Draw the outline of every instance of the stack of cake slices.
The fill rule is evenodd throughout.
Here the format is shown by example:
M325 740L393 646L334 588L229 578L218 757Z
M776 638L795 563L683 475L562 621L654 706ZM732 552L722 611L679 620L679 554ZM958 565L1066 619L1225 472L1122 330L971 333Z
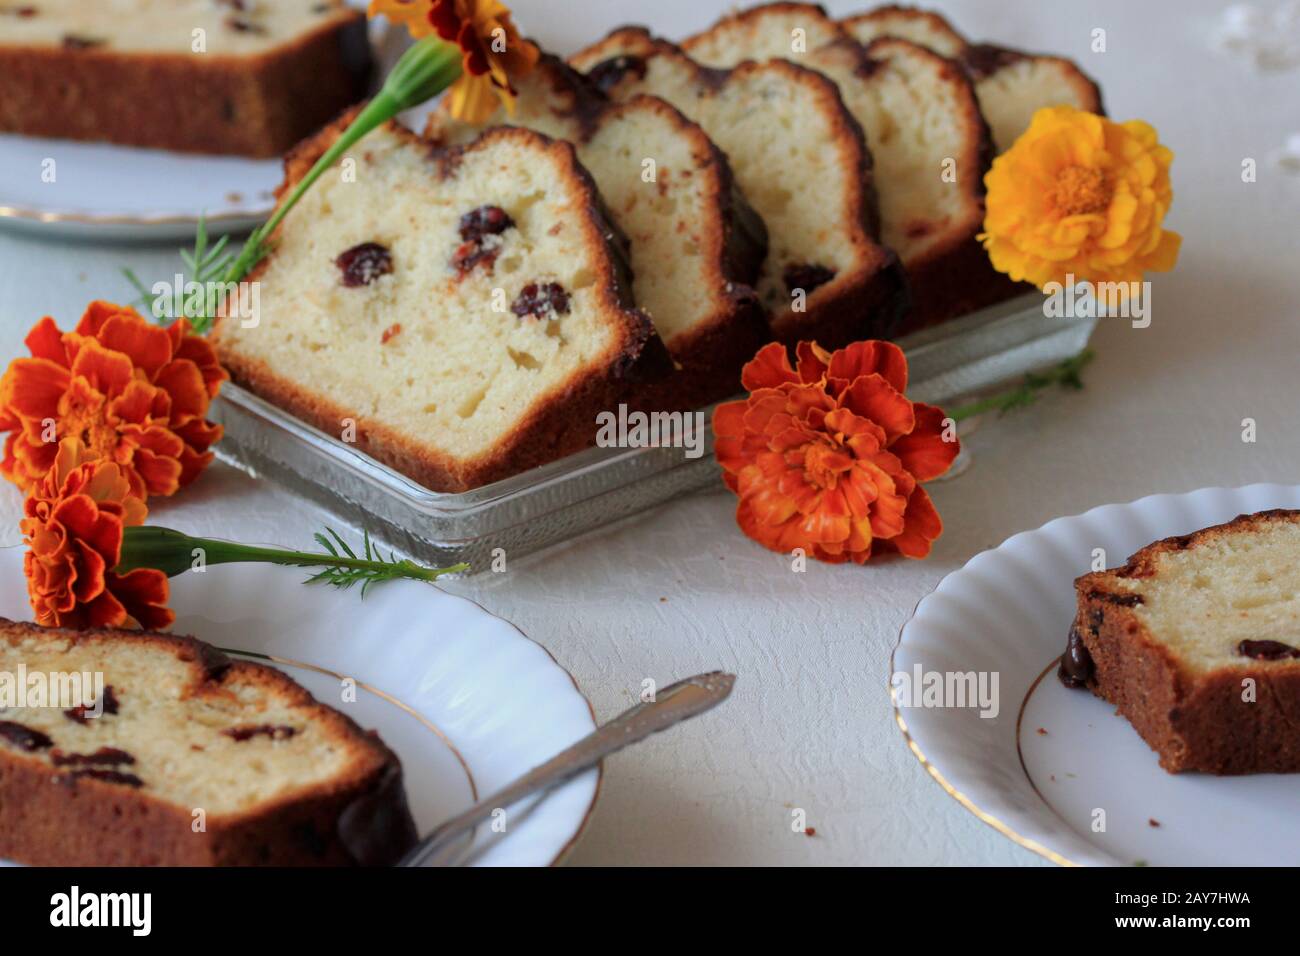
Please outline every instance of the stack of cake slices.
M738 391L741 368L763 343L813 340L830 350L861 339L895 337L957 317L1028 291L994 271L977 239L984 217L984 176L997 152L1015 142L1038 108L1064 103L1099 112L1097 87L1068 61L968 42L937 14L889 6L838 22L813 3L775 3L732 14L679 46L640 27L621 28L565 62L545 54L531 75L518 79L515 112L500 111L487 131L457 123L445 109L435 110L421 138L392 126L366 139L352 153L352 175L323 180L282 227L274 252L257 276L263 287L258 315L218 327L219 350L237 381L439 491L463 491L569 454L595 440L597 413L622 404L664 412L699 408ZM289 186L340 132L338 124L299 149L288 164Z

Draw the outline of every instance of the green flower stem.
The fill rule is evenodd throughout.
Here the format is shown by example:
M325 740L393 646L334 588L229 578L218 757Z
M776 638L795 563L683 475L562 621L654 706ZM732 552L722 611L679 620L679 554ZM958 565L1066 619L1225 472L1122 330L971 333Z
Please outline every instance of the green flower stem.
M449 44L434 35L418 42L407 51L389 74L382 89L358 115L348 128L317 162L270 219L252 233L240 255L229 267L222 281L226 283L239 283L266 253L265 243L286 216L314 183L354 145L370 132L403 111L429 100L449 87L462 73L461 50L455 45Z
M431 582L442 576L467 570L470 566L462 563L448 568L427 568L405 559L383 560L367 541L365 558L351 554L299 552L285 549L245 545L227 541L190 536L164 527L145 526L125 528L120 560L114 570L120 574L143 568L157 569L172 577L199 566L233 563L264 563L301 567L314 567L357 573L349 576L354 581L376 581L400 578Z
M1096 355L1090 348L1045 372L1030 374L1016 387L961 407L950 413L948 417L958 422L991 412L1005 412L1032 404L1037 398L1039 392L1054 385L1078 390L1083 388L1082 373Z

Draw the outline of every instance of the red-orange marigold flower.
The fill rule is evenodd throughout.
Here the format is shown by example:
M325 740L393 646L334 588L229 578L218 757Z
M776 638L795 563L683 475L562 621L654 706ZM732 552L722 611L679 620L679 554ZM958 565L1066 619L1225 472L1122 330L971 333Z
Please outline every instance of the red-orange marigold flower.
M142 525L148 510L141 498L133 494L123 467L95 456L76 438L60 441L50 470L27 497L21 528L28 546L24 566L30 600L38 625L78 628L121 627L164 628L172 623L175 615L167 607L170 583L162 571L141 568L120 576L113 570L119 564L125 527Z
M208 341L189 333L189 324L182 319L163 329L129 308L98 301L91 304L73 332L61 333L52 318L41 319L25 339L32 357L13 360L0 382L0 432L8 432L0 473L26 491L40 482L53 465L60 440L78 438L92 456L119 464L134 496L169 495L193 481L212 460L211 446L220 438L223 429L205 419L211 402L227 377Z
M742 379L749 399L719 406L714 415L715 454L724 471L724 481L740 498L736 518L744 534L773 551L789 553L798 548L823 562L864 564L874 553L897 552L912 558L926 558L943 525L922 483L946 472L960 450L955 435L946 435L942 410L906 399L908 367L902 351L891 343L867 340L831 354L809 342L799 344L797 370L791 366L783 345L769 344L746 366Z

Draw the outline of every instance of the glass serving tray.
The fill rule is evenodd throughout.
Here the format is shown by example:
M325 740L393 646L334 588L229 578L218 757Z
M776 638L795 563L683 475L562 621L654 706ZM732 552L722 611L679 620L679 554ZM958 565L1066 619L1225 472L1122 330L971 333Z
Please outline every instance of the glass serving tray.
M212 416L226 427L217 455L242 470L270 479L328 509L398 551L429 564L470 563L474 572L489 570L499 548L510 560L720 481L711 428L706 429L703 457L691 459L682 448L595 448L472 491L454 494L432 492L342 441L309 426L245 390L225 385ZM909 398L942 404L1075 355L1085 347L1098 320L1045 317L1041 295L1033 293L900 340L910 363Z

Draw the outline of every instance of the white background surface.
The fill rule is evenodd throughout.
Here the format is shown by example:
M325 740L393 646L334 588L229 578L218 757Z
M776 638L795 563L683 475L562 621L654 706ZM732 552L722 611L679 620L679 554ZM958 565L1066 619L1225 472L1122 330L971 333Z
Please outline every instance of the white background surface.
M1013 533L1103 503L1208 485L1300 480L1300 433L1296 426L1300 371L1300 178L1275 172L1267 157L1300 129L1297 73L1264 76L1208 52L1208 29L1223 2L945 0L938 5L970 36L1074 56L1101 81L1111 116L1150 120L1175 153L1176 200L1170 223L1185 239L1178 272L1155 280L1153 325L1143 331L1105 320L1093 342L1099 353L1085 394L1063 394L981 429L969 442L976 461L962 477L932 488L948 530L927 562L789 571L789 561L750 544L733 525L733 501L723 490L681 501L455 588L519 625L572 671L604 719L632 703L645 677L662 683L702 670L727 667L740 675L736 694L725 708L610 761L598 811L571 861L589 864L1031 864L1039 861L976 820L935 785L907 751L892 720L886 689L888 654L912 609L943 575ZM170 248L48 243L0 231L0 357L18 355L25 330L47 312L68 328L91 297L132 298L117 268L129 264L146 276L170 276L177 262ZM177 503L156 507L156 520L194 531L290 544L303 544L323 518L285 492L218 467ZM656 3L517 0L518 17L542 39L566 51L622 22L647 20L674 37L706 25L725 5L715 0L660 0ZM0 543L15 543L19 495L0 488ZM804 808L815 838L791 832L791 808ZM1259 182L1243 185L1239 169L1245 156L1259 160ZM1090 32L1107 29L1109 52L1089 53ZM1242 444L1242 419L1258 422L1258 442ZM831 3L836 13L854 12L861 4Z

